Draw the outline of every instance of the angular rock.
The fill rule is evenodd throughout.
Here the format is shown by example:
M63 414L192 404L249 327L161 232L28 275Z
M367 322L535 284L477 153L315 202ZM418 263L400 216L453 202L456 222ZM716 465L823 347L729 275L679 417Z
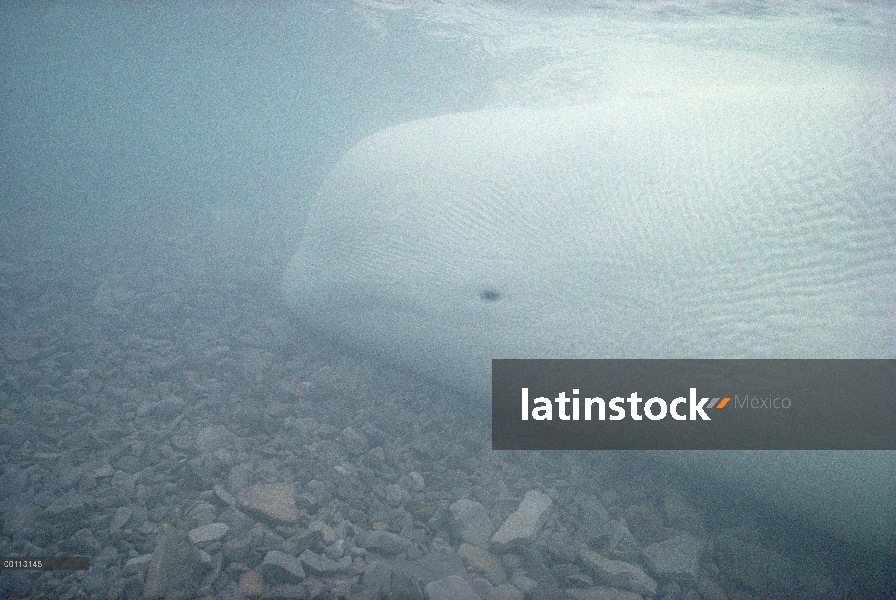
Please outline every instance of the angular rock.
M424 596L418 583L411 577L402 573L393 572L391 578L389 598L405 600L424 600Z
M293 486L286 484L264 484L247 487L239 493L239 502L242 508L263 518L267 518L279 523L292 524L298 520L299 513L295 503Z
M365 588L374 594L374 597L387 594L390 586L392 571L390 567L384 562L376 560L369 563L366 568L362 577L362 582Z
M656 594L657 584L640 566L622 561L608 559L588 549L581 549L580 554L583 564L601 581L610 586L629 590L641 595L652 596Z
M466 573L464 562L457 554L438 553L434 554L430 553L416 559L405 562L394 561L392 565L395 571L403 573L421 581L428 582L446 578L451 575L462 575Z
M134 557L127 560L124 566L125 571L136 571L148 566L152 562L153 554L147 554Z
M261 596L264 592L264 587L262 575L258 571L250 570L240 574L238 586L242 593L249 597Z
M128 507L121 507L116 510L109 527L110 532L114 532L125 527L133 513L132 509Z
M430 600L483 600L473 590L468 582L459 576L453 575L444 579L433 581L426 585L425 591L426 597Z
M644 549L644 553L647 560L648 569L655 575L659 577L671 577L676 578L685 577L696 579L699 574L700 558L703 547L703 541L689 534L683 534L662 542L654 544Z
M258 570L268 579L273 583L293 583L298 582L304 579L306 575L301 562L298 558L276 550L271 550L266 554Z
M456 535L462 541L481 548L486 548L491 537L495 530L485 508L482 504L466 499L462 499L453 503L449 508L452 515L452 526Z
M550 497L538 491L534 490L526 493L523 500L517 510L508 517L491 539L491 543L501 546L517 543L530 542L534 540L552 502Z
M167 526L161 533L157 541L149 567L144 588L144 600L153 600L161 598L167 600L185 600L196 596L204 565L197 550L190 546L184 533Z
M404 550L407 545L407 541L399 535L383 530L375 530L363 537L360 545L368 549L374 549L378 550L384 554L391 555L396 554Z
M503 567L499 558L493 554L476 546L464 543L458 549L457 554L467 561L468 565L475 571L484 573L491 582L496 585L506 583L507 577Z
M220 539L229 532L229 526L224 523L212 523L207 525L202 526L192 529L188 534L190 541L194 544L204 543Z
M337 571L337 563L331 559L317 554L309 549L304 551L299 557L299 560L313 572L317 574L331 574Z

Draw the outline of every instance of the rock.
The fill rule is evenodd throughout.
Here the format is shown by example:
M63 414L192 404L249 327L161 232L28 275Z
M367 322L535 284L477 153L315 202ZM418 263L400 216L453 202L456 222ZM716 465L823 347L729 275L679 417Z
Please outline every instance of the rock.
M449 508L452 515L452 527L455 533L461 541L482 548L487 548L489 541L495 530L485 508L482 504L466 499L462 499L453 503Z
M144 554L132 558L126 561L124 568L127 571L138 571L148 566L151 562L153 558L153 554Z
M304 551L298 559L313 572L317 574L331 574L337 571L337 563L331 559L317 554L309 549Z
M157 541L149 567L144 588L144 600L155 600L161 598L168 600L184 600L196 597L203 567L198 551L188 545L185 533L166 526L162 531Z
M216 500L225 506L233 506L236 502L232 495L220 484L216 484L213 489Z
M110 523L109 531L114 532L125 527L130 519L133 513L132 509L128 507L121 507L116 510Z
M204 543L220 539L229 531L228 525L221 523L211 523L211 524L198 527L191 530L188 534L190 541L194 544Z
M379 550L382 554L393 555L399 553L406 547L407 541L399 535L387 531L379 530L375 530L363 537L360 545L365 548Z
M351 427L347 427L341 431L341 439L343 443L343 446L348 454L355 456L365 453L368 443L366 436Z
M532 592L538 586L537 582L526 576L522 571L518 570L512 574L511 579L512 585L523 592L525 594Z
M507 577L503 567L498 557L491 553L478 547L463 542L458 549L457 554L464 559L473 570L484 573L491 582L496 585L506 583Z
M703 547L703 541L689 534L683 534L662 542L651 545L644 549L644 553L647 560L648 569L656 576L664 578L668 577L675 578L685 577L695 579L699 574L700 558Z
M581 549L580 554L583 564L601 581L610 586L629 590L641 595L652 596L656 594L657 588L656 582L639 566L622 561L608 559L588 549Z
M67 540L60 545L66 551L76 555L82 555L95 556L100 553L102 546L94 536L90 529L84 528L79 530Z
M258 516L283 524L293 524L299 519L299 513L295 503L293 486L286 484L263 484L249 487L242 490L239 494L239 502L243 509Z
M643 596L631 591L607 587L599 586L585 590L573 589L567 590L567 595L573 600L643 600Z
M473 590L468 582L459 576L453 575L441 580L433 581L428 584L425 589L426 597L430 600L483 600Z
M392 572L391 568L385 563L381 561L373 561L367 565L362 578L362 583L367 590L373 593L375 598L388 593L390 585Z
M72 491L57 499L44 510L38 520L58 526L65 525L72 528L72 533L78 528L77 525L83 523L89 511L88 498Z
M276 550L271 550L265 556L258 570L272 583L295 583L305 579L305 573L301 561L297 558Z
M301 555L305 551L324 539L325 535L323 531L319 530L302 529L289 539L292 549L297 555Z
M425 482L423 477L419 472L413 471L408 474L409 486L413 491L420 492L425 489Z
M481 577L477 577L471 582L469 582L471 587L476 594L482 598L487 598L488 595L495 586L491 582L486 579Z
M200 502L190 510L186 516L186 520L191 526L196 527L207 525L217 521L217 511L214 506L207 502Z
M462 575L466 573L464 562L457 554L427 554L419 558L405 562L394 561L392 565L394 570L408 575L418 580L426 582L443 579L451 575Z
M711 579L702 576L697 583L697 590L702 600L726 600L727 596L723 588L718 583Z
M105 465L98 468L94 471L95 478L102 478L111 477L114 473L114 469L109 465Z
M248 597L261 596L264 592L264 587L262 575L257 571L251 570L242 573L239 578L239 589Z
M418 583L411 577L402 573L393 572L391 578L389 598L399 600L424 600L424 596Z
M492 537L491 542L499 546L504 546L515 543L530 542L535 539L538 531L545 518L546 514L552 503L551 498L540 492L534 490L526 493L517 511L511 514Z
M486 598L486 600L524 600L524 595L521 591L511 584L506 583L497 586L491 589Z

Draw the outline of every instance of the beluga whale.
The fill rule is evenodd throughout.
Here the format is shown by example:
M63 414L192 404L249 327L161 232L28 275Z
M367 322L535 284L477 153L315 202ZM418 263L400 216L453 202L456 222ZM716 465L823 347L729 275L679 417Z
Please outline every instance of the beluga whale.
M474 403L489 400L491 358L896 358L896 97L891 78L833 69L824 77L783 77L765 85L699 85L666 93L618 95L587 103L486 109L421 119L388 127L356 143L329 172L309 213L300 246L282 278L282 293L305 324L359 350L464 390ZM668 453L659 458L750 490L762 500L845 540L896 552L896 460L891 452Z

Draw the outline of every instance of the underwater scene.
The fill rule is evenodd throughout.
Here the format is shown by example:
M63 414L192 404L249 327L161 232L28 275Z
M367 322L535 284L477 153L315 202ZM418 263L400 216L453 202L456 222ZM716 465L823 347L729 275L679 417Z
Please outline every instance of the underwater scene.
M896 356L896 7L885 1L534 1L341 0L298 2L6 2L0 9L0 597L77 599L528 600L819 600L896 598L896 429L887 450L851 445L849 450L493 450L492 359L869 359L891 367ZM754 409L775 411L777 398L753 397Z

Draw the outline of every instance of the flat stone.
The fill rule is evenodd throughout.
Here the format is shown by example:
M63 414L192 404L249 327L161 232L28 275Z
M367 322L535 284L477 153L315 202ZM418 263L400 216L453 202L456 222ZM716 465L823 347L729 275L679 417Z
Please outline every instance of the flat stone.
M475 593L469 583L460 576L453 575L443 579L430 582L425 589L425 596L431 600L482 600L480 596Z
M153 558L153 554L145 554L131 558L125 563L124 568L126 570L138 570L143 568L149 565Z
M362 547L369 549L375 549L385 554L390 555L399 553L406 547L407 541L399 535L387 531L375 530L366 535L361 542Z
M220 484L216 484L213 489L215 497L218 501L227 506L233 506L236 502L232 495Z
M299 557L300 561L312 571L317 574L331 574L337 571L337 563L331 559L317 554L309 549L304 551Z
M467 543L462 543L458 549L457 554L464 559L473 570L483 573L493 584L498 585L506 582L507 578L506 574L499 558L492 553Z
M455 533L462 541L481 548L486 548L491 537L495 532L494 526L489 518L485 507L480 503L467 499L462 499L453 503L449 508L452 515L452 526Z
M304 579L306 575L301 561L297 558L276 550L271 550L265 556L258 570L273 583L289 583L298 582Z
M508 517L491 539L491 543L501 546L517 543L530 542L534 540L552 502L550 497L538 491L534 490L526 493L518 509Z
M609 586L621 588L646 596L655 596L657 589L657 584L640 566L622 561L608 559L588 549L581 549L580 554L582 561L593 573L598 579Z
M279 523L292 524L298 521L299 513L295 503L293 486L286 484L264 484L247 487L239 493L239 502L243 509Z
M683 534L662 542L656 543L643 549L647 560L648 569L655 575L659 577L688 577L695 580L699 574L700 558L703 547L703 541L689 534Z
M190 541L194 544L204 543L220 539L229 532L229 526L224 523L212 523L207 525L202 526L192 529L188 534Z
M166 527L159 536L148 571L144 588L144 600L154 600L161 598L168 600L184 600L195 597L202 577L203 564L199 553L187 543L186 536L181 532L170 527Z

